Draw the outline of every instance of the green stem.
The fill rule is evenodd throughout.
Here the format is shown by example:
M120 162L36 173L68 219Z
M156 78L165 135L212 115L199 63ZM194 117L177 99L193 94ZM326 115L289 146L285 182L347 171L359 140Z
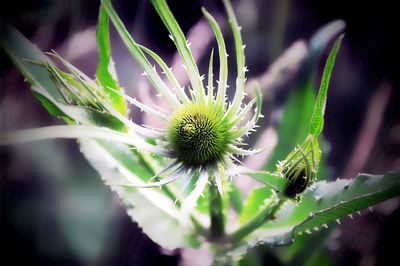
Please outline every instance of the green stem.
M277 200L278 195L275 195L275 199L272 199L268 205L257 215L247 223L241 227L231 234L230 239L233 243L236 243L240 241L249 234L258 228L267 221L275 218L276 213L278 212L281 206L285 203L287 199L285 198L281 198Z
M217 189L216 186L212 185L209 187L210 195L210 204L209 208L210 214L210 240L215 241L221 240L225 235L225 221L223 211L223 204L221 195Z

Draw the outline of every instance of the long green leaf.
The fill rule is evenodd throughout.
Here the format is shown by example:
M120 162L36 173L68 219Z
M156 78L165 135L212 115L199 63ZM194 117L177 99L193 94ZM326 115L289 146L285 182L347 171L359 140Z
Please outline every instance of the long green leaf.
M348 216L354 215L364 209L394 197L400 196L400 172L390 172L381 176L376 176L365 174L361 174L354 179L350 180L346 179L340 179L333 182L320 181L314 184L308 191L304 193L303 198L300 203L296 204L292 202L288 202L278 214L276 219L271 222L266 224L254 234L255 239L252 243L261 242L265 242L274 245L281 245L290 243L296 234L305 232L310 233L314 230L319 230L324 227L326 227L331 223Z
M309 124L312 118L316 96L315 95L313 82L316 71L316 66L320 58L322 53L330 42L335 37L344 30L345 25L343 21L338 20L330 23L324 26L314 34L310 41L307 58L302 65L292 91L285 105L283 115L278 127L278 143L271 158L265 168L265 170L274 171L278 160L282 160L296 145L303 142L306 137L310 132ZM324 170L324 165L320 163L320 170ZM322 148L324 146L321 142Z
M186 94L184 90L184 87L181 86L176 78L173 73L171 68L169 68L167 64L163 61L161 57L160 57L154 52L147 48L143 46L140 46L140 48L155 60L159 65L162 69L164 74L166 75L169 80L180 98L182 102L187 104L191 102L190 101Z
M226 48L222 33L217 23L210 13L207 12L205 8L202 8L203 13L209 22L212 28L217 41L218 46L219 60L219 81L217 93L217 103L222 107L225 100L227 84L228 73L228 69L227 56Z
M152 3L158 14L167 28L178 51L186 68L187 73L192 86L198 101L205 102L205 94L202 81L200 77L197 65L190 50L189 44L184 35L180 27L165 0L152 0Z
M109 0L101 0L102 5L104 9L113 23L126 47L144 72L144 73L155 88L171 106L180 106L181 104L177 99L171 92L167 87L157 72L153 67L142 51L139 45L134 41L115 11L112 6Z
M127 109L125 100L122 97L111 90L109 88L116 90L121 91L120 87L119 87L115 76L112 75L113 69L113 63L111 57L111 52L109 34L109 22L107 14L103 8L104 7L100 7L99 17L98 21L97 32L97 41L99 52L99 63L96 72L96 76L98 80L108 94L111 101L111 105L119 111L122 115L126 115Z
M322 132L324 124L324 115L327 97L328 88L331 75L337 54L341 44L342 40L344 36L343 34L338 37L333 46L329 54L324 70L319 91L311 120L310 127L309 131L313 136L318 137L321 132Z
M241 31L241 27L239 26L234 12L231 4L229 0L222 0L228 15L228 21L230 25L233 34L235 46L237 66L237 70L236 89L233 101L227 115L228 119L229 118L235 115L239 109L244 95L245 83L245 71L246 73L245 62L244 47L240 31Z

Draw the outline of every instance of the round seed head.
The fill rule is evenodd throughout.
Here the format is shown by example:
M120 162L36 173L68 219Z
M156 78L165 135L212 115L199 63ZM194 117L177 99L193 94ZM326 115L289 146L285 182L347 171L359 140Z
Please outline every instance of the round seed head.
M172 150L177 158L186 164L192 166L199 166L215 162L221 159L228 151L228 145L230 142L230 133L229 128L222 112L218 112L216 108L195 103L184 107L172 115L168 128L168 140Z

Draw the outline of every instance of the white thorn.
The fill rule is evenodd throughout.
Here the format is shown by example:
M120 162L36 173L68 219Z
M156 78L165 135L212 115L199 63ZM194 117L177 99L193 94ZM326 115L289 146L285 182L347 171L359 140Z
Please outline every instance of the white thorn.
M357 211L357 213L360 217L361 216L361 212L359 211Z
M341 223L339 219L336 219L336 221L338 224L342 224Z
M325 228L328 228L328 225L326 224L321 225Z
M372 214L373 210L372 207L369 207L369 210Z
M352 214L347 215L352 219L354 219Z
M310 235L312 234L312 233L308 228L305 232Z

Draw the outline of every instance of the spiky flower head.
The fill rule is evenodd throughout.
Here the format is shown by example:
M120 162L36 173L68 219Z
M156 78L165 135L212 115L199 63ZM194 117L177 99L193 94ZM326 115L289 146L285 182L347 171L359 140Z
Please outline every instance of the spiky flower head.
M85 117L73 117L79 126L69 126L60 130L51 129L42 135L56 137L83 137L104 138L121 142L131 145L138 150L145 150L157 155L167 158L167 162L155 176L156 182L144 184L123 184L143 187L162 186L181 178L185 179L184 187L195 180L195 186L185 201L186 207L193 207L208 183L216 184L219 194L223 193L223 180L238 173L237 156L251 155L258 151L243 149L243 138L255 130L256 124L261 115L261 105L262 101L260 92L255 85L256 97L245 104L245 74L247 70L245 65L244 48L238 24L229 0L223 1L234 38L237 76L232 101L228 102L227 90L228 72L228 56L221 30L213 17L203 8L203 12L213 30L217 41L219 58L219 69L218 78L214 83L213 72L214 51L211 52L206 85L203 81L205 75L201 76L191 52L189 44L172 14L165 0L152 0L153 4L170 33L170 37L176 46L190 81L186 88L182 86L164 61L154 52L143 46L136 43L128 33L109 1L101 0L102 8L114 24L122 39L150 82L167 105L168 109L149 106L127 95L114 86L106 86L97 80L92 80L59 56L54 54L64 65L70 73L66 73L58 69L52 64L41 62L37 63L46 68L57 88L67 105L89 108L97 116L107 115L123 126L111 129L96 127L85 127ZM126 111L114 107L112 95L117 95L141 110L158 119L163 126L159 128L137 124L126 117ZM150 57L158 64L158 68L150 63Z
M218 80L214 83L213 72L213 49L211 53L208 72L207 85L203 83L204 76L200 75L189 45L165 1L153 1L154 6L170 32L170 37L176 46L191 84L186 89L178 82L172 71L162 59L154 52L136 43L127 35L124 41L137 50L131 51L144 71L143 75L147 77L172 111L151 108L124 94L120 93L127 101L159 119L163 125L162 129L158 128L143 127L130 122L128 125L131 130L142 137L155 139L156 143L152 148L152 153L159 153L170 158L170 162L157 176L161 180L149 185L163 185L185 176L199 176L197 183L193 192L194 199L202 192L207 182L212 182L217 185L218 189L222 194L222 177L235 174L237 156L253 155L256 151L242 149L243 137L254 131L257 122L261 114L261 94L256 88L256 97L246 104L243 103L245 92L245 73L247 69L245 65L244 48L238 24L229 1L223 1L228 14L229 23L232 29L235 45L237 76L234 96L231 102L227 101L228 59L225 44L220 28L213 17L203 8L203 12L215 34L218 46L219 62L219 73ZM114 24L121 23L108 1L103 1L104 7ZM166 78L161 77L154 66L149 65L148 56L157 62ZM247 121L243 121L252 110L254 115Z

